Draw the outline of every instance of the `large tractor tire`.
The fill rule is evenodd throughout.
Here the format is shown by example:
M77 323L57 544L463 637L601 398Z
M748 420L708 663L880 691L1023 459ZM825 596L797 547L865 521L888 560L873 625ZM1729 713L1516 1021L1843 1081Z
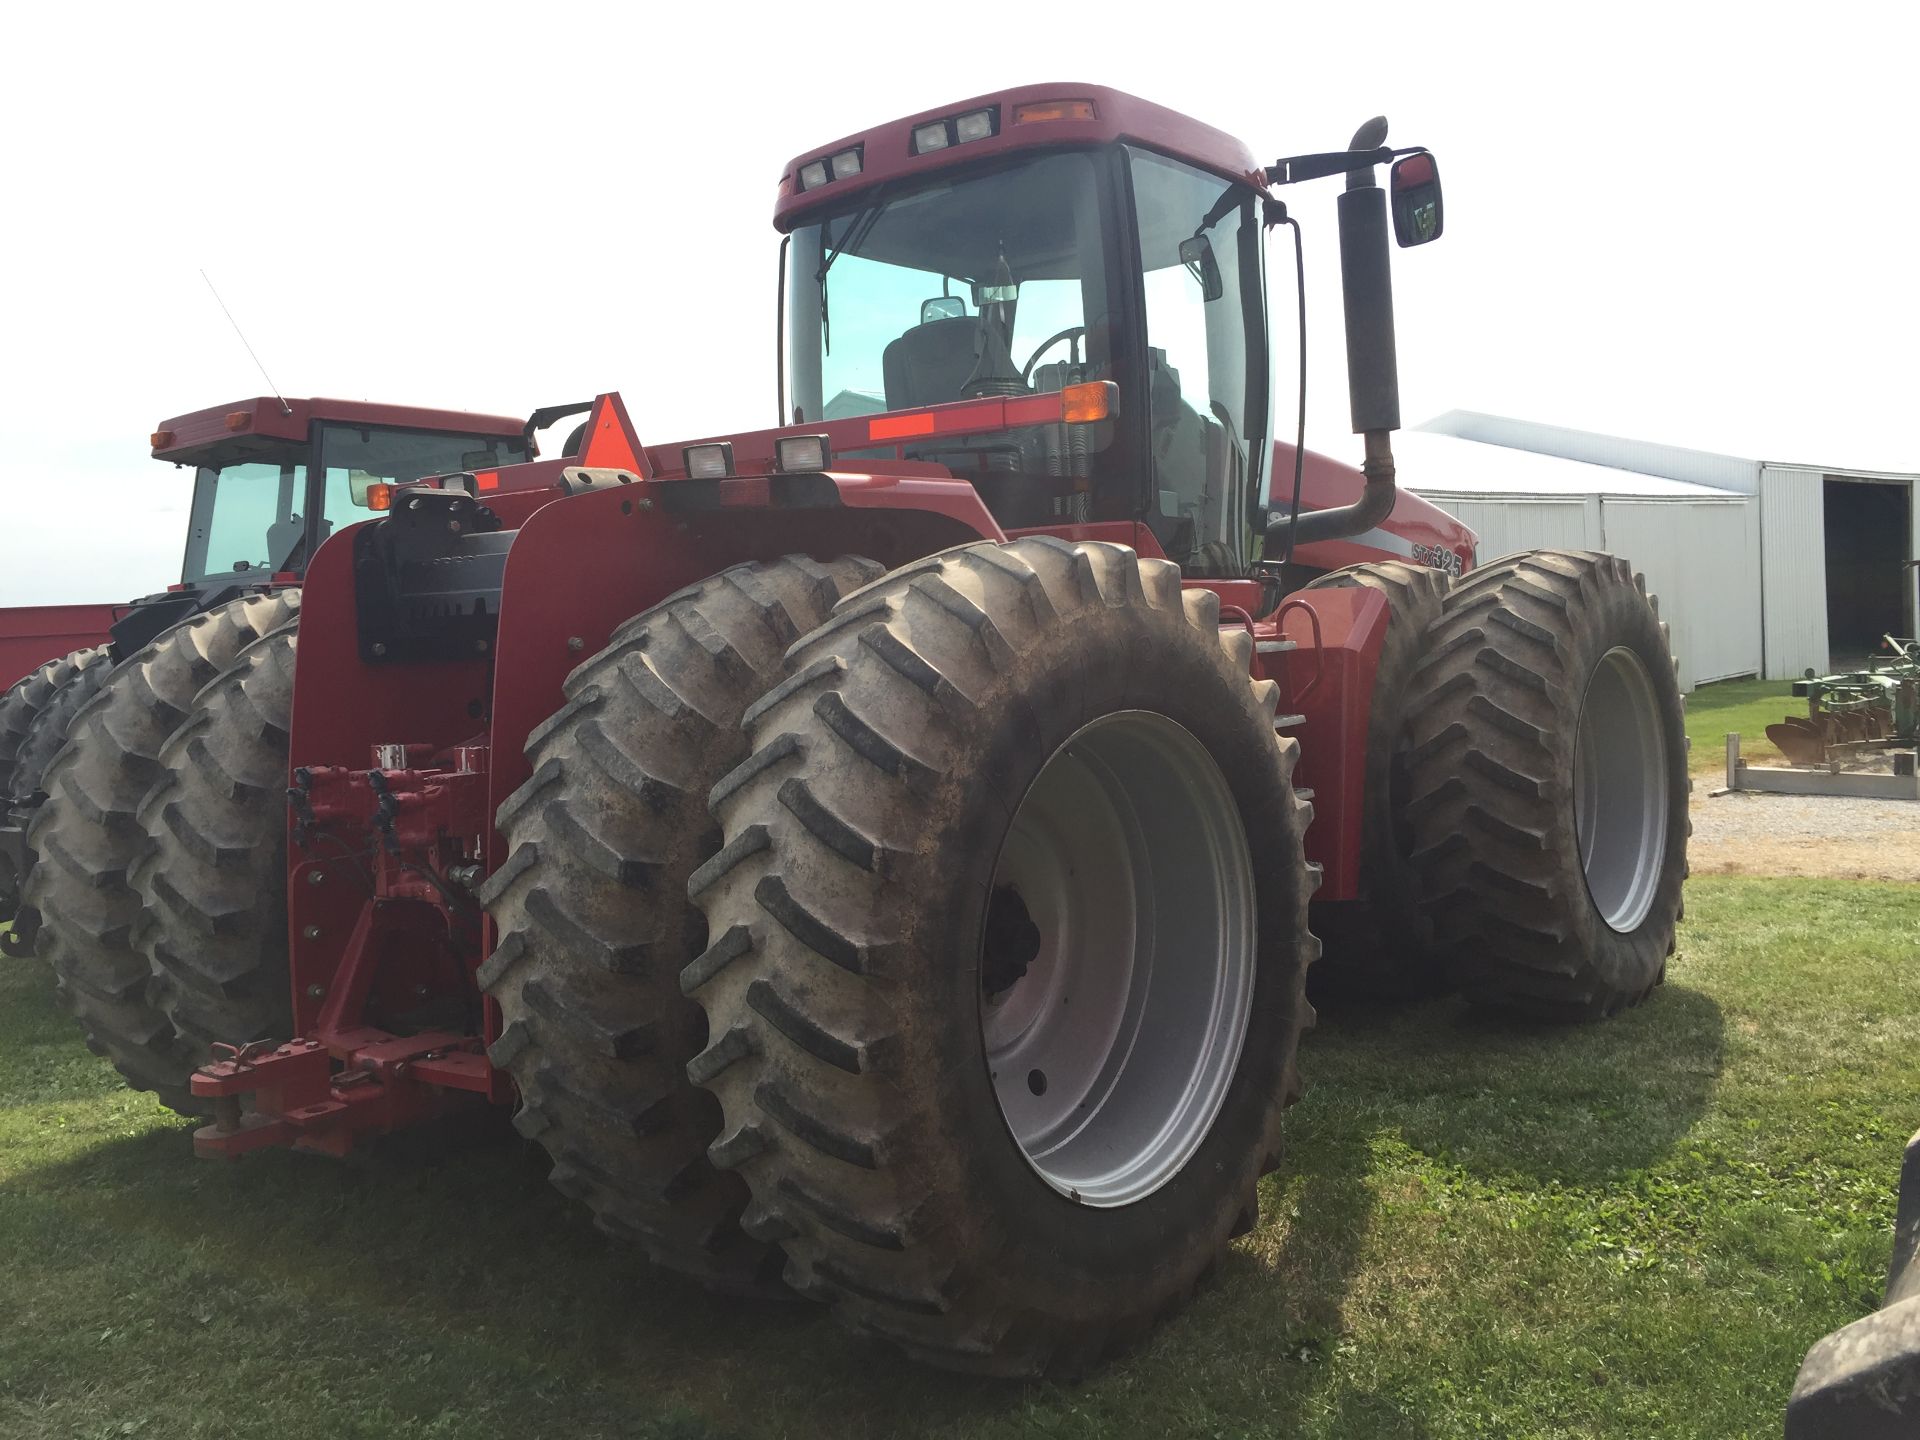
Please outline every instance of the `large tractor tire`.
M754 752L712 794L727 843L691 882L713 940L682 980L706 1011L712 1040L688 1073L720 1098L726 1125L709 1154L751 1187L746 1231L785 1247L789 1284L832 1305L842 1322L944 1367L1009 1375L1074 1374L1135 1340L1186 1299L1232 1238L1256 1224L1258 1177L1277 1166L1313 945L1306 914L1317 876L1302 853L1309 808L1291 789L1297 742L1275 736L1276 686L1248 678L1252 644L1242 629L1221 632L1213 593L1182 589L1177 567L1116 546L1030 538L951 549L870 584L790 653L786 677L746 712Z
M297 620L244 647L222 673L200 691L185 721L168 737L159 755L160 775L137 811L149 843L130 876L143 906L133 937L152 974L151 999L172 1028L186 1073L211 1058L211 1046L289 1038L292 1024L287 927L286 795Z
M193 1067L168 1021L150 998L148 962L131 941L143 904L129 877L149 841L137 813L148 791L162 775L161 753L168 736L187 716L200 689L227 668L244 646L295 618L299 592L290 590L239 599L171 628L114 670L104 687L75 717L67 742L47 770L46 797L27 836L37 860L25 888L25 904L37 917L36 951L55 970L58 997L83 1026L90 1048L110 1059L132 1086L153 1091L169 1106L186 1114L203 1113L185 1085Z
M0 823L5 823L10 802L28 802L42 790L48 766L62 745L74 715L98 690L112 669L110 650L106 646L86 648L40 666L0 696ZM16 914L25 876L15 872L12 861L0 853L0 924ZM12 953L15 932L10 931L0 946Z
M1317 578L1305 588L1366 588L1384 595L1390 612L1372 689L1365 766L1358 900L1314 902L1310 923L1325 948L1322 962L1312 973L1315 991L1390 1001L1424 997L1444 989L1444 972L1433 949L1431 926L1418 901L1418 880L1410 860L1412 842L1406 815L1408 690L1426 650L1428 628L1440 617L1451 580L1440 571L1395 560L1349 566Z
M1470 1001L1547 1018L1600 1018L1642 1000L1663 978L1681 910L1690 822L1683 709L1666 632L1640 578L1617 556L1540 550L1513 557L1468 576L1453 587L1412 688L1409 814L1423 901L1452 978Z
M490 1053L517 1081L521 1103L515 1124L550 1152L554 1185L589 1206L603 1231L640 1243L655 1262L732 1292L780 1291L778 1251L738 1228L748 1192L738 1177L715 1170L705 1155L720 1126L720 1106L686 1079L686 1064L706 1043L705 1015L679 988L680 971L706 944L705 920L686 899L687 878L720 847L718 826L707 811L707 793L747 752L740 715L778 676L786 648L826 618L843 594L881 573L872 561L787 559L738 565L672 596L621 626L607 647L568 677L565 706L528 738L532 778L502 805L498 819L509 857L482 892L501 937L479 980L501 1008L504 1031Z

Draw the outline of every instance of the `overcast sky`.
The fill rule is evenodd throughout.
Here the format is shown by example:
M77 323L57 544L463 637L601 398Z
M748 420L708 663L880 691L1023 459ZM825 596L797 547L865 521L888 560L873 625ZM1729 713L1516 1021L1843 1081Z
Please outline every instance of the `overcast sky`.
M1787 460L1920 469L1915 393L1920 185L1912 178L1914 7L1099 5L998 7L844 7L387 5L17 7L6 24L4 290L0 310L0 604L122 600L177 579L190 475L148 459L145 436L166 416L260 393L264 385L198 276L206 267L284 392L512 412L618 388L645 438L661 441L773 423L774 183L791 155L893 117L1014 84L1059 77L1125 88L1242 136L1261 157L1340 146L1368 114L1387 112L1395 140L1436 150L1448 192L1443 242L1396 256L1404 414L1410 423L1458 406ZM1311 446L1349 457L1331 185L1290 197L1308 229ZM1277 234L1271 252L1281 395L1290 395L1288 257Z

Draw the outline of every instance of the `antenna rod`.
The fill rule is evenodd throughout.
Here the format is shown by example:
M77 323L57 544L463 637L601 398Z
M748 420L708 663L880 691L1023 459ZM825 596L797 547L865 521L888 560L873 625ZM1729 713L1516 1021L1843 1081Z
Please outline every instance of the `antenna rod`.
M205 271L202 267L199 273L249 355L253 360L282 409L284 415L291 416L292 411L242 331Z

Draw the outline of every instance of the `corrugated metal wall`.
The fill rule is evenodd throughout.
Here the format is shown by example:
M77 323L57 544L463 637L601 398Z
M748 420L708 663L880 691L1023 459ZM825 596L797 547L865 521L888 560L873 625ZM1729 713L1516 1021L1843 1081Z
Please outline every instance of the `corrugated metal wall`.
M1649 590L1660 596L1662 617L1670 626L1683 690L1708 681L1758 673L1762 664L1760 593L1760 530L1756 505L1746 500L1677 501L1597 496L1490 498L1427 493L1427 498L1477 531L1482 565L1519 551L1546 548L1611 551L1629 560L1647 578Z
M1762 594L1766 675L1775 678L1795 678L1808 668L1824 673L1829 668L1827 629L1823 471L1768 465L1762 468L1760 483Z
M1507 554L1539 548L1589 549L1599 547L1599 501L1593 496L1499 499L1456 497L1426 493L1424 497L1473 528L1479 538L1479 559L1483 564Z
M1759 603L1759 538L1750 503L1648 501L1608 498L1602 502L1603 548L1628 560L1646 577L1649 591L1659 597L1661 618L1668 623L1683 691L1709 681L1759 673L1762 663L1762 620Z

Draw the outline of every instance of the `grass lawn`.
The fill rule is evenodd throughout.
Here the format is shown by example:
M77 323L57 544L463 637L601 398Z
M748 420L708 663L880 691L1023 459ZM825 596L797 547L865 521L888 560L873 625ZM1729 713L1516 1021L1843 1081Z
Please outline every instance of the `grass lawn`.
M363 1164L271 1153L225 1167L192 1159L186 1126L125 1089L72 1036L38 967L8 963L0 972L0 1428L6 1437L451 1436L936 1436L1771 1437L1806 1346L1876 1304L1887 1258L1899 1148L1920 1116L1920 911L1908 887L1823 881L1708 879L1693 881L1681 955L1653 1001L1609 1025L1544 1033L1483 1018L1448 1000L1389 1014L1329 1014L1308 1040L1286 1171L1269 1182L1265 1216L1191 1308L1137 1353L1074 1388L965 1381L917 1368L846 1335L816 1309L722 1301L646 1269L599 1237L547 1184L534 1151L508 1137L450 1146L413 1136Z
M1783 756L1766 738L1765 727L1792 714L1805 715L1807 701L1791 697L1789 680L1733 680L1704 685L1686 696L1686 730L1691 742L1690 767L1693 772L1725 772L1725 738L1728 732L1740 733L1743 756L1764 763L1781 763Z

